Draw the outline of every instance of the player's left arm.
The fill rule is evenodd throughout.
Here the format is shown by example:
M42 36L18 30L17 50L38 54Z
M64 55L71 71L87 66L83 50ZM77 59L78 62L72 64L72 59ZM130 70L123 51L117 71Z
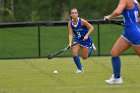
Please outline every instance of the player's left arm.
M83 40L84 41L89 38L87 37L91 34L94 29L94 28L90 23L83 19L82 18L82 22L81 20L83 26L86 26L87 27L89 31L88 32L85 36Z

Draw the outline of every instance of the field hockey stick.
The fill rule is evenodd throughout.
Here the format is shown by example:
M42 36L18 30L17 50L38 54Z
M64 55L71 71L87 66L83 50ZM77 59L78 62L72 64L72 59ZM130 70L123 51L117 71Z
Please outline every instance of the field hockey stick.
M111 19L113 20L110 20L110 23L119 25L124 26L124 22L123 21L115 20Z
M115 19L107 20L108 19L104 20L110 23L119 25L124 26L124 22L121 20L117 20Z
M69 49L70 49L70 46L65 47L67 48L62 49L59 51L53 54L48 56L48 57L46 58L51 59L64 52ZM80 41L78 42L76 42L71 45L71 47L72 47L79 43L80 42L82 42Z

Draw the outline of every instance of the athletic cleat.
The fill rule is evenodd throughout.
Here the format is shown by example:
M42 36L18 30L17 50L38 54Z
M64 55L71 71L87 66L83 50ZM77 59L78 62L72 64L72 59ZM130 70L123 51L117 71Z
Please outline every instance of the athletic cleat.
M109 79L104 81L109 84L122 84L123 82L123 81L121 77L119 78L114 78L114 75L111 75L113 76Z
M79 73L77 74L83 73L83 70L79 70L79 69L74 73Z
M94 44L95 43L92 43L92 47L95 52L96 48Z

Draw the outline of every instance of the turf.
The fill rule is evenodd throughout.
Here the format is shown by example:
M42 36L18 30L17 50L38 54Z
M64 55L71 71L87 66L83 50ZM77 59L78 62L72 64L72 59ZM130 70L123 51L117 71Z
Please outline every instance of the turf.
M110 57L91 57L85 61L81 59L84 69L84 73L80 74L73 73L76 71L75 63L74 65L72 58L55 58L51 60L45 59L30 59L10 60L0 60L0 93L140 93L140 79L139 81L140 75L139 73L140 69L140 61L139 57L135 56L121 56L122 62L122 74L124 82L123 84L119 85L109 85L104 82L104 80L109 78L110 77L112 72L112 68L110 62ZM58 74L54 74L53 72L54 70L58 70Z

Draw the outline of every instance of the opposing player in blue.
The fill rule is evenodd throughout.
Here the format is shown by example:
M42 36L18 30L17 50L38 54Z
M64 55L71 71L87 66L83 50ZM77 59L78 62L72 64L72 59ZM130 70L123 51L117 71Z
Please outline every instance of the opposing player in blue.
M108 80L105 80L106 83L113 84L119 84L123 83L123 81L120 73L121 71L121 64L120 60L119 55L130 47L132 46L132 47L135 51L138 56L140 56L140 28L138 22L138 17L140 13L140 6L137 0L119 0L119 3L117 7L113 12L113 13L109 15L104 17L105 20L110 20L114 17L118 16L118 15L122 14L124 18L124 32L118 39L114 45L111 52L112 60L113 73L112 77Z
M77 67L77 69L76 73L81 73L83 72L83 68L79 58L78 53L81 47L82 49L82 59L84 59L84 60L88 58L90 55L93 49L95 50L96 49L92 42L92 40L90 36L89 36L94 29L94 27L89 23L85 20L81 18L78 17L78 10L76 8L72 8L70 12L70 15L71 19L68 23L69 35L69 46L71 46L73 41L73 32L74 34L74 42L78 42L78 44L76 44L76 45L72 47L73 57L73 59Z

